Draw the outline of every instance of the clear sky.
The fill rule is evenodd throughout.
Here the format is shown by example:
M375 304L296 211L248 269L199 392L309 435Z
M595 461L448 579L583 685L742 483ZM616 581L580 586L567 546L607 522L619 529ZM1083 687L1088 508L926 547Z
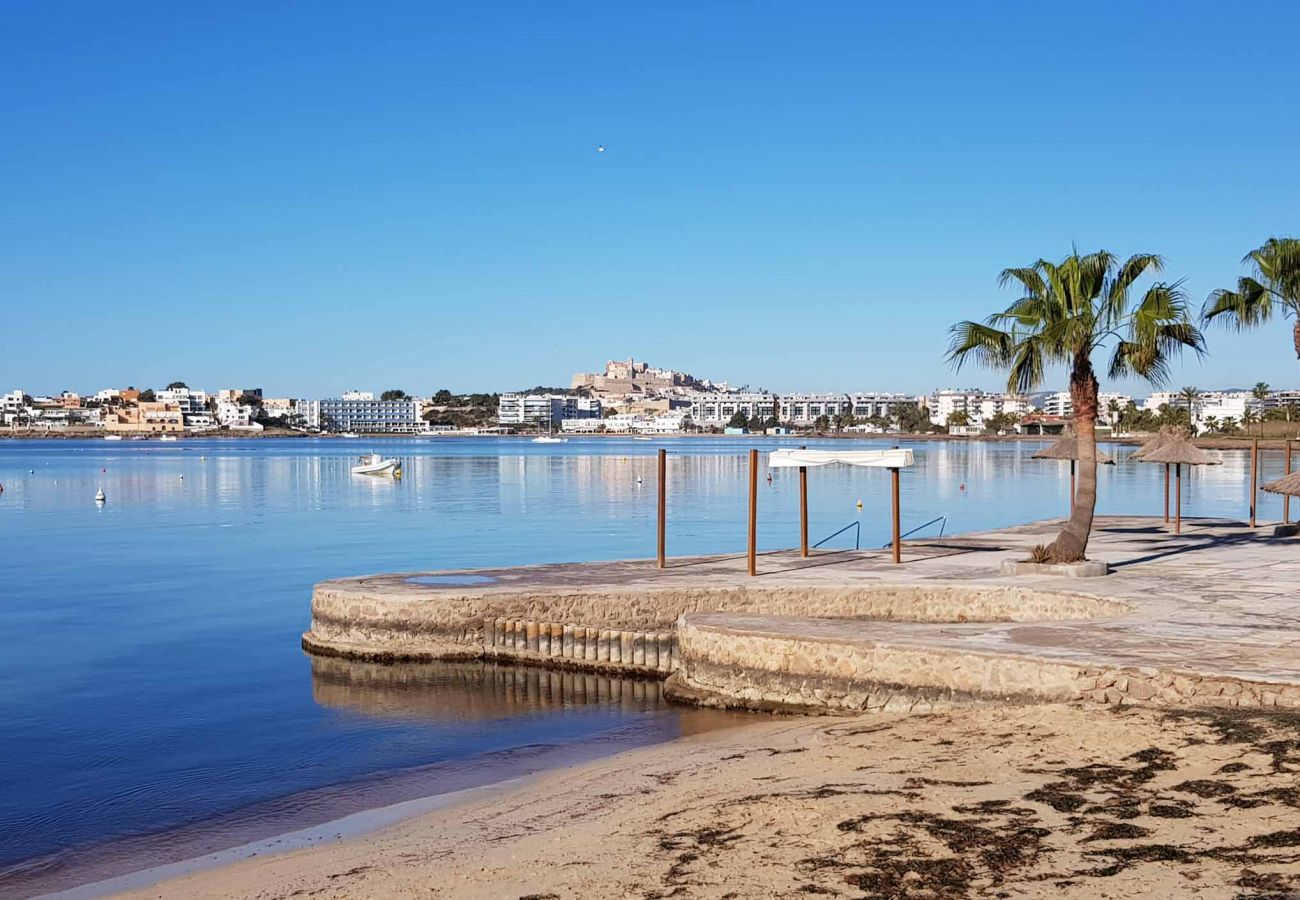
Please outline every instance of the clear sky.
M1242 273L1239 258L1270 235L1300 233L1298 4L1197 2L1085 3L598 3L65 2L12 0L0 7L0 292L0 388L45 392L184 381L209 388L262 385L271 395L329 396L345 389L510 389L558 382L627 354L708 377L776 389L925 390L950 384L999 386L999 376L975 370L955 375L941 362L950 323L987 314L1012 299L995 286L999 270L1078 248L1160 252L1197 301ZM1210 358L1174 367L1173 386L1300 385L1288 327L1278 322L1251 337L1212 331Z

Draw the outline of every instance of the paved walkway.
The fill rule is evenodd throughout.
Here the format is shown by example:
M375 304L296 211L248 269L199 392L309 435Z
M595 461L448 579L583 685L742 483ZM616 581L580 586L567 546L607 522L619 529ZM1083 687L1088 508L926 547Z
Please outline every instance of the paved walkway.
M1236 521L1184 519L1184 534L1174 537L1158 518L1098 517L1089 556L1112 564L1113 575L1091 579L999 575L1002 559L1024 559L1030 547L1051 541L1061 523L1050 521L930 542L906 542L903 565L892 565L887 551L820 552L808 560L793 552L762 554L757 578L746 576L744 555L670 560L667 570L657 570L652 561L552 565L468 572L474 585L450 573L435 573L433 585L410 573L326 582L317 589L363 596L368 603L394 601L406 604L454 595L464 599L512 596L572 596L590 593L628 595L734 588L847 588L864 584L1006 586L1082 593L1129 604L1131 613L1090 620L945 624L695 612L690 617L744 631L837 640L865 640L897 646L916 645L960 651L1007 654L1089 666L1173 668L1199 674L1300 685L1300 539L1272 537L1272 526L1253 530Z

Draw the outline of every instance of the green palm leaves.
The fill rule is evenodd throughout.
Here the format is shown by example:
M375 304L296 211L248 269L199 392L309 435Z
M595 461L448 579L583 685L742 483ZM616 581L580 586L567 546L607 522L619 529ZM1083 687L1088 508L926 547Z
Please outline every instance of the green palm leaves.
M1157 384L1166 381L1170 359L1185 348L1202 354L1205 340L1188 316L1187 298L1179 283L1156 282L1135 298L1135 285L1145 274L1161 272L1164 262L1155 254L1138 254L1123 260L1105 251L1082 255L1075 252L1057 264L1041 259L1028 267L1006 269L999 278L1000 286L1014 286L1021 295L1005 309L982 322L966 321L953 326L947 359L959 368L966 362L1008 371L1008 390L1023 393L1041 387L1047 367L1059 363L1077 373L1081 366L1091 370L1092 355L1104 346L1111 348L1108 369L1111 377L1138 376Z
M1300 359L1300 240L1293 238L1271 238L1243 259L1243 263L1251 265L1254 274L1239 279L1235 290L1221 289L1213 292L1203 307L1202 318L1207 322L1217 320L1239 332L1268 322L1274 314L1298 319L1293 327L1295 352Z

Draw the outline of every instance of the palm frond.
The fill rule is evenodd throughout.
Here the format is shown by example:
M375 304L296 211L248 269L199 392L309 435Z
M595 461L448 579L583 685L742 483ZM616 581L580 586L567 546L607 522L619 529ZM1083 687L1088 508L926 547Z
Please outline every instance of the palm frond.
M1233 291L1222 289L1214 291L1203 306L1201 317L1203 321L1208 322L1219 319L1230 328L1239 331L1267 322L1271 318L1274 297L1265 286L1253 278L1243 277L1238 280L1237 290Z
M1015 348L1014 356L1010 363L1008 374L1008 391L1012 393L1025 394L1042 386L1046 364L1041 335L1031 335L1022 339Z
M1009 364L1014 354L1015 339L1011 333L988 324L971 321L965 321L953 326L950 330L951 338L946 359L958 372L967 361L989 368L1000 368Z

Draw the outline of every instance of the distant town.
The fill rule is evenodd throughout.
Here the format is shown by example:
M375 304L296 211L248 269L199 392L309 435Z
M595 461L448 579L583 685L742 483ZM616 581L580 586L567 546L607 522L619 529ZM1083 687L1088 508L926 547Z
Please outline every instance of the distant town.
M661 435L700 433L746 434L845 433L945 433L957 435L1060 434L1074 413L1068 391L1023 395L957 388L937 389L925 395L873 391L790 393L736 387L630 359L607 362L601 372L576 374L567 388L542 386L517 392L454 394L446 389L421 397L399 389L344 392L340 397L319 399L265 397L261 388L227 388L211 392L178 381L161 388L106 388L88 396L65 390L57 396L33 396L19 389L0 395L0 424L12 435L94 434L127 437L239 434L395 434L466 435L531 433ZM1142 399L1119 393L1100 394L1099 424L1113 433L1141 432L1177 424L1197 434L1246 434L1273 421L1300 422L1300 389L1277 390L1262 382L1249 389L1157 391Z

